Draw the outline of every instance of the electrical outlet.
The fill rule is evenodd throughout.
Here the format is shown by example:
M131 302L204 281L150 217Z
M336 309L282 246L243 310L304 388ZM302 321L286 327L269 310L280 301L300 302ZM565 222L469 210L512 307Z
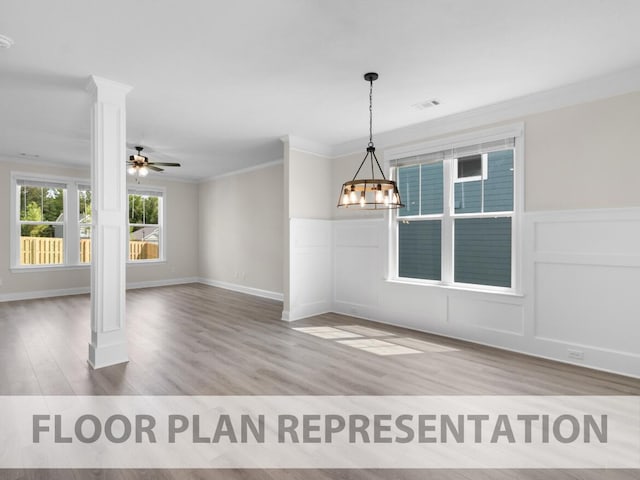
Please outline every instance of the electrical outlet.
M568 358L575 360L584 360L584 352L579 350L569 349L568 350Z

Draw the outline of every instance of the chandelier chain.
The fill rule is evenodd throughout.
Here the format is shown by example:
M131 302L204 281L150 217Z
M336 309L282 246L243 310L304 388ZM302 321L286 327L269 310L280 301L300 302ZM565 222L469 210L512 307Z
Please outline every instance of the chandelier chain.
M369 128L370 132L369 141L369 146L373 146L372 133L372 96L373 84L373 80L370 80L370 85L369 104L370 102L369 109L370 117Z

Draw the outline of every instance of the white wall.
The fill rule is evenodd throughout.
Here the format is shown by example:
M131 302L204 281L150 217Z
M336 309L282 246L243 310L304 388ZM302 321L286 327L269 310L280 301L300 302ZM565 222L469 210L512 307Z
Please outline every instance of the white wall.
M332 225L331 220L340 186L336 187L334 197L332 193L332 159L298 150L288 141L284 143L285 155L288 201L285 207L287 226L285 259L286 277L288 284L285 290L282 319L289 321L316 315L330 311L333 303Z
M90 284L90 273L88 265L56 269L40 269L36 271L10 270L10 231L9 227L12 217L10 210L11 178L11 171L66 177L90 179L89 169L75 169L23 162L11 159L3 158L0 162L0 224L5 226L0 233L0 300L6 300L65 294L88 292ZM157 174L142 181L144 185L165 187L167 198L165 204L167 209L165 242L166 262L147 264L128 264L127 269L127 282L128 286L160 285L193 281L197 280L197 186L192 183L164 180Z
M289 146L289 173L288 177L289 183L289 218L328 219L332 218L337 202L340 185L335 188L335 192L332 193L332 169L333 159L298 150Z
M334 220L333 243L335 293L332 311L527 353L640 377L640 353L638 316L640 301L637 291L640 280L640 261L638 242L640 238L640 208L534 213L524 215L526 247L523 253L524 297L465 291L441 287L404 284L385 280L385 263L387 256L387 221L383 219ZM569 350L582 352L583 360L570 360Z
M205 283L281 300L283 289L283 204L284 179L283 162L261 168L223 176L199 184L198 202L199 206L199 277Z
M525 209L529 211L635 207L640 205L640 193L637 186L637 180L640 176L640 163L638 159L638 132L640 128L640 92L605 99L529 116L524 118L526 131L525 156L525 170L526 192Z

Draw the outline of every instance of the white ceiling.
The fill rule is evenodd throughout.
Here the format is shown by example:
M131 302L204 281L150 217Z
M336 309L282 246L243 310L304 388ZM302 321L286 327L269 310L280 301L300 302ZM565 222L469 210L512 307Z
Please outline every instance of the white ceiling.
M92 74L134 86L127 103L127 143L151 146L159 160L176 159L184 166L161 175L195 178L206 177L282 158L281 136L289 134L332 146L368 136L368 87L361 75L370 70L379 72L381 78L374 84L374 128L378 133L640 65L640 1L634 0L117 0L1 0L0 32L16 41L10 50L0 50L0 155L14 157L23 152L54 163L87 165L89 152L89 98L84 87ZM435 97L443 104L420 112L411 105Z

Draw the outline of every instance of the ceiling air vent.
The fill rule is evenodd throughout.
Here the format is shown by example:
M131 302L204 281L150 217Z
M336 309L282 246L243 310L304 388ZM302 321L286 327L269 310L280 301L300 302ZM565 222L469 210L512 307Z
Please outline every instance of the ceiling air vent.
M423 110L440 105L440 101L436 99L431 99L425 101L413 104L412 107L413 107L418 110Z

